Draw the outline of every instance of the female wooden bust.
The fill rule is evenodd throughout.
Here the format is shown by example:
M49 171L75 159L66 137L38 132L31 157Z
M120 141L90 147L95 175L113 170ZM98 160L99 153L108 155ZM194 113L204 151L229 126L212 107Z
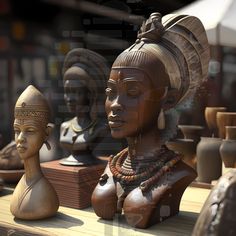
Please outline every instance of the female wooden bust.
M185 188L197 177L195 171L181 161L181 156L167 149L164 143L174 134L176 127L173 108L188 100L190 95L201 81L206 78L209 56L209 49L205 31L200 21L196 17L187 16L167 15L161 19L160 13L153 13L150 17L142 26L138 34L138 39L133 45L118 56L112 67L107 89L106 109L112 136L116 138L127 137L128 147L110 159L107 167L92 195L92 205L96 214L103 219L112 219L116 213L124 213L128 224L140 228L144 228L161 221L178 213L180 201Z
M65 58L63 70L64 90L64 96L69 112L76 116L75 117L61 124L60 137L60 142L62 147L70 152L71 154L68 158L62 159L60 163L64 165L83 165L94 164L96 161L91 151L101 142L100 138L104 137L109 134L108 126L105 117L104 105L105 100L104 91L109 72L107 64L104 58L98 54L87 49L78 48L70 51Z
M18 99L15 106L15 118L14 123L15 139L19 156L24 162L25 173L15 188L10 205L10 209L13 215L18 218L30 220L47 218L53 215L57 212L59 205L58 197L55 191L43 174L40 167L39 156L39 151L44 142L48 146L47 140L50 133L51 127L49 123L49 107L46 100L40 92L30 84L25 90Z

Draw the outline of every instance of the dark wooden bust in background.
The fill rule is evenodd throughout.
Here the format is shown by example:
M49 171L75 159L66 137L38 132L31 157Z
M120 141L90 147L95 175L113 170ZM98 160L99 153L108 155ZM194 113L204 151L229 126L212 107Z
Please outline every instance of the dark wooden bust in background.
M64 97L69 112L75 117L62 123L60 130L60 143L63 149L69 153L68 157L61 160L60 163L64 165L70 165L75 166L96 164L98 161L95 156L103 155L106 156L115 152L110 152L113 150L121 150L120 144L111 137L104 110L105 96L104 92L110 69L109 69L108 64L104 57L90 50L82 48L77 48L72 50L66 55L63 68Z
M128 147L111 158L92 195L92 205L97 215L104 219L111 220L116 213L124 213L127 221L130 225L140 228L144 228L161 221L178 213L180 201L185 188L196 178L196 172L181 161L181 156L167 149L164 143L175 134L177 121L175 109L188 101L195 90L206 77L207 73L209 57L209 48L205 31L200 21L196 17L179 15L168 15L162 18L159 13L153 13L143 24L138 34L136 43L119 55L113 64L107 86L106 111L112 136L116 138L127 138Z

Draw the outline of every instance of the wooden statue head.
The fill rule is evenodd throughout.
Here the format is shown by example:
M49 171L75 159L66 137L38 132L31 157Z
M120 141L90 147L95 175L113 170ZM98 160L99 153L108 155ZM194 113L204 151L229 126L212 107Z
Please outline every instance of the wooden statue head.
M64 93L64 97L69 111L76 116L81 112L89 113L91 120L95 120L98 116L104 116L104 102L105 100L104 91L107 78L108 78L109 70L106 60L100 55L90 50L82 48L77 48L70 51L66 56L63 67Z
M209 56L209 47L204 27L198 18L192 16L178 15L168 15L162 18L159 13L153 13L143 24L139 32L135 43L119 55L113 64L108 82L106 106L109 123L113 137L119 138L136 136L141 133L145 132L156 124L157 118L162 110L167 111L187 99L207 76Z
M139 32L135 44L120 54L113 63L107 89L106 110L112 136L116 138L127 138L128 147L109 159L109 163L92 195L92 203L95 213L104 219L112 219L116 213L124 213L128 224L141 228L145 228L151 225L162 221L178 213L180 200L184 190L196 177L195 171L181 161L181 155L170 150L163 144L170 138L169 134L176 130L176 123L169 115L179 104L187 100L201 82L206 78L209 56L209 47L207 42L206 33L200 21L193 16L169 15L162 18L159 13L153 13L143 24ZM169 125L174 123L173 130Z
M50 111L49 106L46 100L41 92L37 90L34 86L30 85L25 89L16 102L14 115L15 117L14 123L15 139L17 147L18 153L22 159L26 159L38 154L39 151L44 142L46 142L51 130L51 125L49 124L50 116Z

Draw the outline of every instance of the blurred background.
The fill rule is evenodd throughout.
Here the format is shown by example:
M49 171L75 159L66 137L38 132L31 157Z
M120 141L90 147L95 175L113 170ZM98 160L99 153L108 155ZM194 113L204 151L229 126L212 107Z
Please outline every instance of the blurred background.
M184 13L190 10L185 8L201 2L207 2L207 0L194 1L188 0L97 0L90 1L70 0L20 0L0 0L0 132L1 136L0 149L12 140L13 136L12 126L14 105L18 97L28 84L32 84L39 88L49 99L53 113L54 122L58 131L61 123L70 117L68 113L64 102L62 76L61 71L65 54L70 50L77 47L87 48L103 55L111 65L120 52L125 49L135 41L137 32L143 20L153 12L158 11L163 15L177 11ZM235 65L236 59L236 50L233 44L223 42L218 38L214 41L209 39L211 46L211 60L209 68L209 80L199 89L191 111L187 111L180 121L185 124L204 124L204 116L203 111L206 106L226 106L229 111L236 111L236 69ZM228 15L227 11L235 1L217 0L221 3L229 4L224 8L219 4L226 14L222 14L215 25L217 36L220 22ZM216 15L217 11L212 10L214 2L210 0L210 6L203 6L204 11L203 18L207 16L212 18L212 12ZM212 33L212 24L208 34L209 38ZM202 11L197 8L196 14Z

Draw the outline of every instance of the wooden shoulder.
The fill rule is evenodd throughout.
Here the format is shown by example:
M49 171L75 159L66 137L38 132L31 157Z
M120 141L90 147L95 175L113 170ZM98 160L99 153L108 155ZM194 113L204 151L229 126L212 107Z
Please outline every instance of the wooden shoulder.
M162 176L162 177L150 190L146 192L142 192L139 187L130 192L126 198L123 205L124 213L129 224L136 227L141 228L146 228L153 224L160 222L171 216L177 214L179 210L179 206L182 195L188 185L195 179L197 175L195 171L190 167L181 161L179 161L171 170L171 171ZM139 222L134 216L137 216L137 214L140 218Z
M174 187L173 185L178 183L181 182L182 182L188 185L197 177L197 174L195 170L188 165L181 161L179 161L172 169L168 174L167 172L168 180L169 180L168 183L170 186L171 184L173 188Z
M100 217L104 219L112 219L114 216L117 210L117 198L115 185L112 174L110 171L108 164L98 183L93 192L91 200L92 202L92 206L96 214Z
M13 198L11 204L11 210L12 214L18 218L23 219L31 220L38 219L43 219L49 217L53 215L57 212L59 205L59 201L57 195L55 191L49 182L43 176L36 184L31 187L23 187L22 182L19 182L20 185L17 186L16 193L14 190Z

